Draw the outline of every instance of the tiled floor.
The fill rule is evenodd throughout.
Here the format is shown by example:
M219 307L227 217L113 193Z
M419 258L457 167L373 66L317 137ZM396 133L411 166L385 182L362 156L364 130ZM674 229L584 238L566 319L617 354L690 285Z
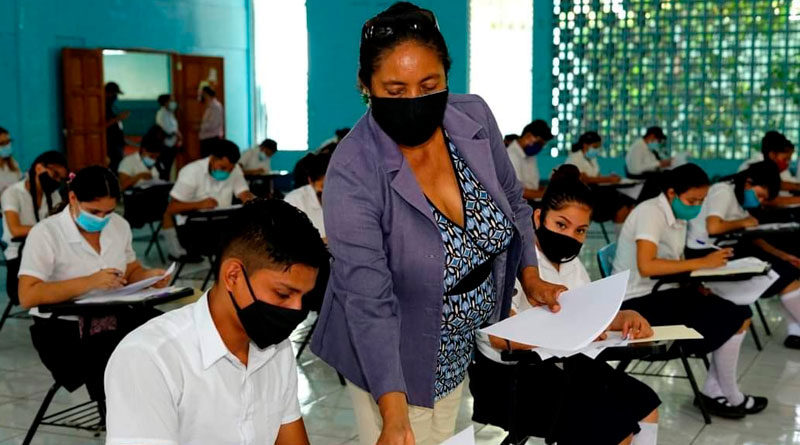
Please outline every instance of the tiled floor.
M740 381L744 392L770 397L770 406L762 413L737 422L714 418L712 425L705 426L699 413L692 405L692 395L687 381L683 379L645 377L645 381L656 390L664 402L660 410L659 443L679 445L786 444L800 443L800 352L783 349L784 328L776 299L764 304L774 336L766 337L760 322L755 322L766 348L757 352L751 339L746 339L740 362ZM31 345L28 332L29 320L11 319L0 333L0 445L21 443L33 417L52 381ZM299 392L306 424L313 445L358 443L350 399L331 368L307 351L299 362L300 387ZM96 439L92 434L43 426L34 439L33 444L57 444L62 445L102 443L102 437ZM478 444L500 444L505 433L497 428L476 424ZM79 390L72 394L60 391L52 404L53 409L63 408L87 399L85 391ZM597 277L594 254L602 242L596 236L587 243L582 256L593 276ZM459 430L470 424L471 397L465 394L458 423ZM205 273L198 268L192 268L187 274L186 284L198 286ZM665 371L681 375L682 369L676 361L666 366ZM702 363L693 363L694 372L702 380L705 374ZM299 341L308 329L307 325L293 335ZM143 252L145 243L136 241L136 251ZM154 253L144 261L153 264L158 262ZM543 444L542 440L530 439L529 444ZM0 307L5 307L5 297L0 295ZM580 427L580 420L576 418L576 427ZM0 289L4 289L4 283L0 282ZM5 272L0 271L3 280Z

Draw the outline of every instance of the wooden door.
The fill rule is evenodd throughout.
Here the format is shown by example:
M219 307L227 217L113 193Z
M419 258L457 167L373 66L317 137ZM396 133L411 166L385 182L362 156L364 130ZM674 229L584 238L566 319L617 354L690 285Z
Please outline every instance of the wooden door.
M107 152L105 136L105 113L102 52L98 49L86 49L64 48L62 52L64 120L64 133L66 141L66 151L69 167L74 171L89 165L106 165Z
M178 152L177 164L179 168L187 163L200 158L200 147L198 134L205 107L199 100L200 88L206 84L215 90L217 99L224 105L224 87L223 58L174 54L172 66L173 74L173 94L178 104L178 111L177 116L183 137L183 148Z

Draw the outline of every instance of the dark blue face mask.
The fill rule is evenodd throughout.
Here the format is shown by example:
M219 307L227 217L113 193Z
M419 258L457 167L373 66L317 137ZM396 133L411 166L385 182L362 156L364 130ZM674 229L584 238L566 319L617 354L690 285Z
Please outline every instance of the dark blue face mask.
M540 142L534 142L534 143L527 145L523 148L523 150L526 156L535 156L539 153L541 152L544 147L544 144Z

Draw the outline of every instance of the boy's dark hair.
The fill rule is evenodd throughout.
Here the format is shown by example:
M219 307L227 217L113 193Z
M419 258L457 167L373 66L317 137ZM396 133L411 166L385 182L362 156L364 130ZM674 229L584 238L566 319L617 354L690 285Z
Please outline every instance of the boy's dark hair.
M209 86L205 86L202 88L202 92L212 97L216 97L216 93L214 89Z
M274 140L269 138L265 138L259 145L260 147L269 148L272 152L277 152L278 150L277 142Z
M330 160L330 156L327 152L314 155L305 165L305 169L308 177L313 181L315 181L325 176Z
M219 159L223 158L227 158L232 164L236 164L239 160L241 156L239 148L235 143L229 140L220 138L213 138L206 141L209 154Z
M160 106L165 106L170 102L171 94L163 94L158 96L157 101L158 102Z
M164 142L167 136L163 129L157 125L152 125L142 138L140 142L140 148L152 153L161 153L165 147Z
M288 270L293 264L302 264L319 269L328 263L330 257L327 248L318 231L313 225L306 214L282 200L270 199L257 199L247 203L231 217L228 231L223 237L220 261L232 257L241 260L250 275L259 269Z

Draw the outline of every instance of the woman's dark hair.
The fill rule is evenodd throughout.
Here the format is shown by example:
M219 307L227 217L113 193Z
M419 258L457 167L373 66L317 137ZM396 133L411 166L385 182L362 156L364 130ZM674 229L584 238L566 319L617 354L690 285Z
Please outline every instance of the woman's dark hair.
M770 161L762 161L751 165L745 170L733 176L734 190L738 201L742 203L744 199L744 190L745 184L749 181L752 186L761 186L767 189L770 201L777 196L781 187L781 181L779 169L775 163Z
M326 175L326 173L330 159L330 155L327 153L321 153L313 156L305 165L305 170L307 173L307 177L314 181L318 180Z
M34 213L37 223L39 220L39 213L37 203L37 194L36 174L35 169L37 165L41 165L45 167L52 166L59 166L67 168L67 161L65 157L61 152L55 151L46 151L35 158L28 171L29 192L32 199ZM54 209L52 201L52 197L50 193L42 193L48 208L48 214L54 214Z
M0 127L0 134L9 134L9 133L7 129L3 127Z
M761 152L766 158L769 153L783 153L792 151L794 148L790 141L781 133L775 130L771 130L766 132L761 142Z
M120 198L120 187L117 177L106 167L96 165L83 168L77 172L69 183L69 191L74 192L79 202L90 202L102 198L110 197L119 200Z
M679 195L684 193L689 189L702 187L710 185L710 179L704 170L696 164L688 163L670 170L666 170L654 175L646 181L637 203L656 197L661 193L666 193L669 189L673 189L675 193Z
M314 159L317 155L313 153L310 153L298 160L293 171L294 188L298 188L308 184L309 172L309 168L310 164L314 162Z
M142 148L148 152L155 153L161 153L166 148L164 143L167 137L166 133L159 125L152 125L142 138L140 144L140 148Z
M451 61L445 41L438 27L434 14L429 10L421 8L409 2L397 2L365 23L362 28L360 48L358 77L362 87L369 89L371 84L371 78L386 52L407 41L414 41L432 49L436 52L444 68L446 76L449 72Z
M584 145L596 143L601 141L601 138L597 132L593 131L589 131L582 134L579 138L571 147L571 152L576 152L581 151Z
M161 106L165 106L170 102L171 94L163 94L158 96L157 101Z
M593 210L595 203L594 195L590 188L580 180L580 170L575 166L568 163L557 168L553 173L543 196L541 204L541 220L543 221L547 212L551 210L560 210L570 204L577 204L584 205Z

